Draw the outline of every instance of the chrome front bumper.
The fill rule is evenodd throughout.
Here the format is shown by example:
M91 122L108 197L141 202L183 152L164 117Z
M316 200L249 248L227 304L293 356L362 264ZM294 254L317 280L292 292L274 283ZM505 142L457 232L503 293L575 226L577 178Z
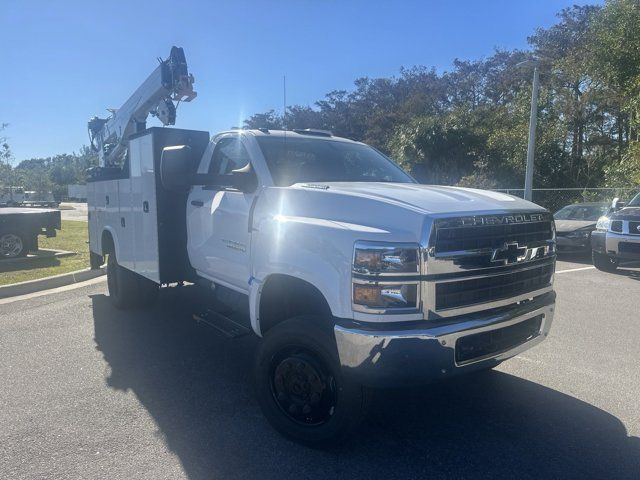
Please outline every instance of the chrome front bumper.
M339 356L345 376L367 386L386 387L422 384L495 365L541 342L548 334L553 319L555 303L555 292L549 292L525 303L473 314L465 315L463 319L450 318L445 320L412 322L410 326L369 325L346 320L337 322L334 329ZM542 316L539 332L524 342L513 345L506 349L462 363L456 361L457 340L470 335L499 330L531 319L538 316Z
M622 258L626 258L636 260L640 260L640 254L636 253L629 253L621 252L619 247L620 243L640 244L640 235L621 234L610 231L606 233L605 247L606 253Z

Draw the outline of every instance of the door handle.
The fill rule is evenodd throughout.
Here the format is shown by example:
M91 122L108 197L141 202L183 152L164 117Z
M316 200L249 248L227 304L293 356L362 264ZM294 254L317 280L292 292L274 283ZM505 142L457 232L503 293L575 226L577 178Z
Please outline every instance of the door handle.
M143 211L144 213L148 213L149 211L149 202L147 201L143 201Z
M200 200L192 200L191 203L191 205L198 207L202 207L204 204L204 202Z

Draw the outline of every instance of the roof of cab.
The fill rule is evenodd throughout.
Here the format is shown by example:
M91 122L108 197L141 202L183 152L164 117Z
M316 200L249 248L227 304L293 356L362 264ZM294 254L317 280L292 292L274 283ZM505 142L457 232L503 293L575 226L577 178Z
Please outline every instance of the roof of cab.
M292 131L294 130L283 130L261 129L234 129L218 133L218 135L226 133L239 133L250 134L257 137L263 136L266 137L286 137L284 136L295 138L311 138L328 141L338 141L352 143L360 143L347 138L324 134L320 135L312 132L305 132L302 130Z

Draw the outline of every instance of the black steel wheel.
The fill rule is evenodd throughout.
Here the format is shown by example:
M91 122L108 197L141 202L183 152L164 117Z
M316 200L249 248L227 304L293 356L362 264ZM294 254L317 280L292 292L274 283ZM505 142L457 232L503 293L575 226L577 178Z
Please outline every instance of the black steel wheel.
M270 368L270 375L273 398L284 414L294 421L304 425L320 425L328 421L335 411L337 396L335 379L321 358L313 352L303 348L292 346L284 349L272 358Z
M273 427L282 434L301 443L314 446L320 446L342 440L361 422L366 412L370 394L364 387L345 378L339 360L332 330L328 319L310 316L305 316L286 320L269 330L264 337L257 353L255 367L255 382L257 395L262 411Z

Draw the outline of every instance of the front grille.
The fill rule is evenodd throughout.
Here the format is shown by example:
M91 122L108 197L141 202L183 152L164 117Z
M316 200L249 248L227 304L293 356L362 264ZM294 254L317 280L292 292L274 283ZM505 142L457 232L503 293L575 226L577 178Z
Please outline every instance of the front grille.
M534 338L539 335L544 315L541 314L532 318L507 327L480 333L474 334L459 338L456 342L455 353L456 363L460 364L483 358L495 356L501 353L524 343Z
M620 242L618 245L618 249L620 253L640 254L640 243Z
M615 221L611 221L611 223L610 228L612 232L621 233L622 233L623 229L623 222L620 220L613 220Z
M517 243L521 245L531 245L535 243L539 243L552 238L552 224L550 218L546 218L538 222L494 225L441 227L437 225L435 248L436 253L470 250L499 248L506 243Z
M633 235L640 235L640 222L636 221L632 221L630 222L629 223L629 233Z
M439 283L436 286L436 309L458 308L517 296L538 290L550 284L554 268L552 262L537 267L480 278Z
M543 293L550 290L555 266L554 223L550 212L534 212L532 213L484 214L472 216L441 218L435 221L431 247L426 256L425 270L430 278L425 285L425 299L430 318L454 317L466 313L484 310L507 304L513 299L524 299L535 292Z

